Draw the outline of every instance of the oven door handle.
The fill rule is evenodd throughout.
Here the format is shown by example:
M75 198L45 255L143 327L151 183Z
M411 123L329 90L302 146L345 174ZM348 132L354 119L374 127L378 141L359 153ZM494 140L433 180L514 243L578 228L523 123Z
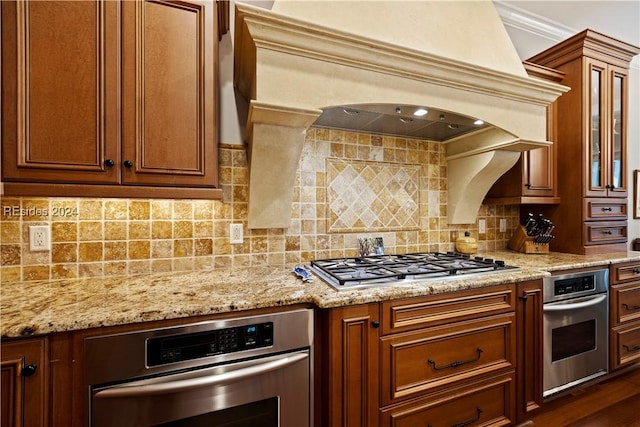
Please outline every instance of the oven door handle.
M267 362L219 374L211 375L205 375L206 369L202 372L204 376L179 380L166 380L172 376L162 378L166 381L150 383L144 380L126 385L110 387L99 391L94 394L94 398L107 398L140 397L180 392L187 391L191 389L207 386L212 386L234 382L254 376L277 370L305 359L309 357L308 352L300 352L283 356L279 356ZM181 376L178 373L176 377Z
M599 304L607 298L608 295L604 294L578 303L558 304L543 304L543 312L553 312L570 310L583 308L588 307Z

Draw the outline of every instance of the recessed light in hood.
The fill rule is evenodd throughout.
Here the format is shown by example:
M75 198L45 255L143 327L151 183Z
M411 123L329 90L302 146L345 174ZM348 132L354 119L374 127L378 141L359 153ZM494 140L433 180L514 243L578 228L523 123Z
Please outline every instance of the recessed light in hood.
M356 104L358 105L339 106L323 108L321 114L313 125L317 127L331 128L386 135L398 136L442 142L459 137L468 133L478 131L487 127L482 120L436 109L411 105L381 104ZM397 117L401 113L413 111L413 117L403 116Z

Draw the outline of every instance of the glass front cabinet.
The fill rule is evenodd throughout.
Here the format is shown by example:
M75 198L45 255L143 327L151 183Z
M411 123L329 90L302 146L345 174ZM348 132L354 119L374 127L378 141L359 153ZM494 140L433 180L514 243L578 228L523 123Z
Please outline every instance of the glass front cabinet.
M533 57L527 61L565 73L561 83L571 89L556 100L557 114L557 186L560 202L556 207L534 206L528 211L541 212L559 226L554 231L556 238L550 243L550 250L581 254L607 253L627 250L628 188L627 130L630 118L628 112L628 71L631 60L640 53L640 47L610 37L591 30L585 30Z
M627 197L626 167L627 93L627 70L602 61L586 58L585 63L586 77L590 83L584 87L589 91L585 96L585 102L586 123L590 124L585 136L586 146L587 181L585 187L585 196L592 197Z

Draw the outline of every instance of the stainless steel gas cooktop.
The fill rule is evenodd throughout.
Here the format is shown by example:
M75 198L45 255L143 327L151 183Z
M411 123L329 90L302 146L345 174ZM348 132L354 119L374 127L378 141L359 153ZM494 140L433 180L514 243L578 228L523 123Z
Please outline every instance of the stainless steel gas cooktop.
M505 265L504 261L450 252L444 253L434 252L432 253L417 253L398 255L387 255L317 260L311 262L311 268L313 272L335 288L339 290L408 284L431 279L442 279L491 273L507 270L517 269L517 267Z

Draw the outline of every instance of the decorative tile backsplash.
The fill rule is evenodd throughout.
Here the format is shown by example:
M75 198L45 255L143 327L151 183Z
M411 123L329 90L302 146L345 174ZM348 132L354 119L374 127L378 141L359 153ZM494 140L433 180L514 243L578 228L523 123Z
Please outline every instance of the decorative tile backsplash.
M220 148L220 176L224 197L224 201L66 198L3 197L0 201L0 281L5 282L84 277L118 276L156 272L236 268L255 265L291 265L319 258L354 256L357 252L359 237L383 237L386 253L453 250L453 242L458 234L468 230L479 242L479 250L504 249L518 220L518 206L483 205L477 217L487 219L487 233L478 237L476 225L449 227L446 216L446 165L443 145L433 142L316 128L308 131L299 167L292 208L292 220L289 229L246 230L244 243L231 245L228 240L230 223L247 223L247 195L248 171L244 146L226 145ZM50 225L52 241L51 251L29 252L29 229L30 225ZM507 219L507 233L499 233L499 218ZM341 175L347 169L351 175Z
M329 215L328 232L360 232L414 230L419 229L419 194L420 166L379 162L348 161L339 159L327 159L327 196Z

